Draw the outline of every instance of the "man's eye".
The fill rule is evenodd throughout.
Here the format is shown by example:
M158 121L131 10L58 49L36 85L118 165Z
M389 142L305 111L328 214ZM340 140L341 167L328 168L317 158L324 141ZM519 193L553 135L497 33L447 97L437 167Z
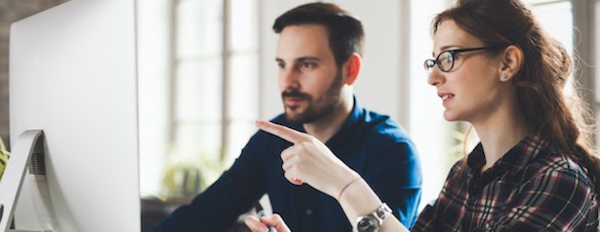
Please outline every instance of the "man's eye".
M280 68L285 68L285 64L283 63L277 63L277 66Z
M315 64L314 66L314 63L308 62L303 62L302 65L303 68L314 68Z

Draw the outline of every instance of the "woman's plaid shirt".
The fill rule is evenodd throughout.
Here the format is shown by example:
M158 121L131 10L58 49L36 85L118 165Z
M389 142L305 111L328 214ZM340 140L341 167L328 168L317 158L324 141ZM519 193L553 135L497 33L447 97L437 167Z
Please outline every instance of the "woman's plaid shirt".
M529 136L514 147L489 169L482 173L480 171L485 163L485 157L480 143L467 158L468 170L461 179L458 169L463 161L457 162L451 170L442 191L435 203L426 207L419 216L412 231L598 231L598 205L593 183L581 168L563 153L554 149L547 143L535 136Z

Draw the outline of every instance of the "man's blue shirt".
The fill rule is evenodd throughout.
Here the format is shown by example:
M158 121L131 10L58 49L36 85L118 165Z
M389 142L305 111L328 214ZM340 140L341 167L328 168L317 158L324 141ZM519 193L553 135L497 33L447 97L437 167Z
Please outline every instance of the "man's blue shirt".
M352 227L337 200L305 184L300 186L292 184L285 179L282 167L281 152L293 144L263 131L258 131L249 141L236 161L216 182L205 191L194 198L191 203L180 207L158 224L151 232L176 232L199 231L214 232L227 231L240 215L250 210L254 202L261 198L266 192L269 196L274 212L280 214L293 232L338 231L351 231ZM348 119L337 133L325 143L334 154L350 167L360 174L383 201L387 203L394 211L394 215L407 227L412 227L417 215L417 210L420 200L422 180L420 164L415 147L404 129L389 117L362 108L355 99L353 109ZM283 114L271 121L304 132L302 125L288 122Z

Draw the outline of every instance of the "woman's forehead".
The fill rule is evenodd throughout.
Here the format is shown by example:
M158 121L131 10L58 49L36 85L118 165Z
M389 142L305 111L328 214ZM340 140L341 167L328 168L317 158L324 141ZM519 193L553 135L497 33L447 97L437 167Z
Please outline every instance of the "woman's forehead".
M483 43L479 39L472 35L468 33L456 24L454 20L450 19L445 20L441 21L437 31L434 35L434 53L438 53L441 51L446 50L450 48L454 48L459 47L459 48L472 47L483 46Z

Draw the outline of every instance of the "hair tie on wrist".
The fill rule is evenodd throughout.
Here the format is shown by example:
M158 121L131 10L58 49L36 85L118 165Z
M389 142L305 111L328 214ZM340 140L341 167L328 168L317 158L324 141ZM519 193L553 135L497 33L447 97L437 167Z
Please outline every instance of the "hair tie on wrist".
M362 179L362 177L358 177L354 179L344 186L340 192L337 199L338 201L340 200L343 193L351 184L360 179Z

